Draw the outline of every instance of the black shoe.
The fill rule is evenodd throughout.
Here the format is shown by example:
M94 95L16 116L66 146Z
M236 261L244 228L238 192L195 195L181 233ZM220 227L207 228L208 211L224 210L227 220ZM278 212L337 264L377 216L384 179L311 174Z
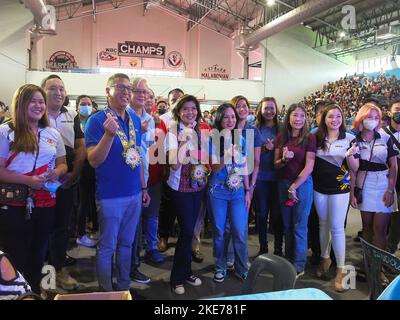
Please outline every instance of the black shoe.
M203 254L198 250L196 250L192 252L192 257L193 261L198 262L196 263L200 263L203 262L204 258Z
M283 253L282 250L274 250L274 255L276 255L282 257L283 257Z
M321 257L318 255L312 255L310 259L311 266L312 265L319 265L320 261L321 261Z
M360 242L360 238L362 235L362 229L360 232L359 230L356 237L354 237L353 241L358 242Z
M132 288L130 288L129 291L131 295L133 301L134 300L145 300L147 299L143 296L139 294L138 294L136 290Z
M260 247L260 249L258 253L257 252L257 256L264 254L268 254L268 247Z
M131 276L131 280L142 284L146 284L150 282L151 280L150 278L142 273L138 270L137 269L129 276Z
M356 280L360 282L367 282L367 276L364 270L360 269L356 269Z
M78 260L72 257L67 254L66 253L65 261L65 265L68 266L74 265L77 261Z

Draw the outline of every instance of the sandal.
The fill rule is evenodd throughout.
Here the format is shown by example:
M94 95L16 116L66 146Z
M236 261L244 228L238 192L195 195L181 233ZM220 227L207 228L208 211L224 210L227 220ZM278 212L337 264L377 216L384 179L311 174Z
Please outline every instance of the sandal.
M328 272L332 262L330 258L322 258L321 262L320 263L317 268L316 273L316 277L319 278L323 278L324 275Z

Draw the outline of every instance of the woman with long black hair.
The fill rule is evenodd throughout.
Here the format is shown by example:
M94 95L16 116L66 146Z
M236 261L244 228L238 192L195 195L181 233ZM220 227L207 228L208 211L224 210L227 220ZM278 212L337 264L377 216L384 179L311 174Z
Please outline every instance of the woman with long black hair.
M26 200L0 203L0 239L4 250L8 253L18 269L30 284L34 292L40 294L40 288L41 272L46 255L49 236L53 229L56 199L54 189L50 194L48 182L57 182L67 171L64 145L59 132L49 126L45 94L41 88L32 84L26 84L19 88L14 95L12 106L13 110L12 123L0 125L0 181L6 184L20 184L28 186L30 191Z
M200 131L199 128L201 118L201 114L199 102L194 96L188 95L184 95L178 101L176 106L173 111L174 121L170 123L170 129L165 138L165 148L169 165L169 175L167 183L171 190L171 197L172 209L176 212L180 230L176 246L170 281L173 293L180 294L185 294L184 282L194 286L200 286L202 283L199 277L194 276L191 269L192 255L192 241L196 222L198 217L204 190L206 186L208 170L205 164L200 161L203 157L201 155Z
M250 196L249 179L246 173L245 141L241 134L240 130L236 130L238 122L238 116L232 104L225 103L219 106L215 114L215 117L210 146L211 152L212 173L209 179L208 192L208 196L214 230L213 242L214 246L213 253L216 265L215 270L214 281L219 282L223 282L226 276L227 264L227 253L228 245L231 235L233 245L235 260L234 265L236 276L240 279L246 279L248 271L248 255L247 248L248 226L248 210L250 206ZM228 220L230 225L230 232L225 231Z

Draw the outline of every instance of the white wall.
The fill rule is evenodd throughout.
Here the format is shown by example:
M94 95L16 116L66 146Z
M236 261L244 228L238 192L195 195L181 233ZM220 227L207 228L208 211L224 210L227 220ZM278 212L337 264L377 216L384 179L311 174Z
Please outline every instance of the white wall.
M259 101L263 95L264 88L262 83L257 81L239 80L226 81L177 78L146 77L150 87L154 90L156 95L166 96L169 90L178 87L183 89L186 93L194 95L200 99L215 100L227 100L236 95L245 95L251 101ZM96 96L105 95L105 88L108 77L112 74L93 74L67 73L58 73L65 83L68 94L75 95L86 94ZM51 73L38 71L27 71L27 82L36 84L40 84L43 79Z
M167 52L174 50L180 51L185 57L189 76L197 77L206 64L218 63L227 68L233 77L242 77L241 58L237 55L230 40L200 27L195 27L188 34L185 21L154 8L142 16L141 6L108 12L97 16L97 22L93 23L91 16L57 23L57 36L45 38L37 43L38 49L35 55L42 65L52 52L65 49L75 55L79 66L89 68L95 65L97 52L107 47L114 47L118 41L127 40L157 42L167 46ZM279 105L292 103L322 87L326 82L335 80L347 73L352 73L353 69L346 65L316 51L311 48L314 37L307 28L296 27L266 40L267 54L265 72L265 89L262 82L242 81L224 81L152 77L147 79L158 95L165 95L171 88L180 87L200 98L220 100L230 99L233 95L242 94L246 96L252 101L257 101L267 94L277 97ZM26 30L31 26L32 15L24 6L13 0L0 0L0 67L3 75L0 80L0 98L9 103L16 88L26 82L40 83L46 74L30 71L26 75L28 39ZM70 94L80 94L103 95L107 75L101 74L88 75L63 73ZM115 22L118 16L118 23L110 23L110 19Z
M327 56L312 49L311 46L306 44L313 40L313 35L309 33L308 29L303 27L295 27L265 40L267 50L265 74L265 96L275 96L280 107L283 104L288 105L294 102L300 101L303 97L312 93L322 88L323 84L336 80L348 73L350 74L354 72L354 68Z
M27 34L27 29L32 25L33 17L31 13L15 0L0 0L0 69L1 73L0 80L0 100L10 105L13 94L17 88L25 83L25 70L28 65L28 52L29 42Z
M183 55L186 65L186 77L198 78L205 68L217 64L226 69L228 74L231 75L231 59L233 48L231 39L200 26L194 27L190 32L186 32L186 21L169 14L157 7L153 7L143 15L143 6L139 5L118 10L113 10L97 15L95 24L91 16L57 22L57 37L47 37L43 42L43 60L47 60L55 51L64 50L72 54L75 58L79 67L85 69L97 69L96 60L97 53L107 48L117 48L117 43L127 41L158 43L166 48L166 54L172 51L178 51ZM174 70L161 59L135 58L140 61L137 67L152 68L160 69L164 67ZM130 67L129 63L132 57L122 57L115 61L106 62L99 60L99 64L104 67ZM41 70L46 61L40 61L40 55L35 63L35 69ZM102 4L98 9L106 8L109 4Z
M200 47L199 49L200 61L199 65L200 69L200 73L204 72L207 68L212 66L216 64L220 67L224 68L231 79L231 62L232 42L233 42L230 38L224 37L217 33L204 28L200 28L201 32L200 37Z

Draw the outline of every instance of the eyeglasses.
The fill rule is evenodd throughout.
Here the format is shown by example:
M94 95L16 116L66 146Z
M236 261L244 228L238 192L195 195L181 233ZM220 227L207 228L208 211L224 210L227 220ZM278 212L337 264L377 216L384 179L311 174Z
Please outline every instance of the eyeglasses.
M144 90L135 90L137 89L133 90L133 93L137 94L141 94L146 95L148 94L148 91Z
M119 84L115 84L115 85L110 86L115 88L119 91L122 91L127 90L129 92L133 92L133 87L129 85Z

